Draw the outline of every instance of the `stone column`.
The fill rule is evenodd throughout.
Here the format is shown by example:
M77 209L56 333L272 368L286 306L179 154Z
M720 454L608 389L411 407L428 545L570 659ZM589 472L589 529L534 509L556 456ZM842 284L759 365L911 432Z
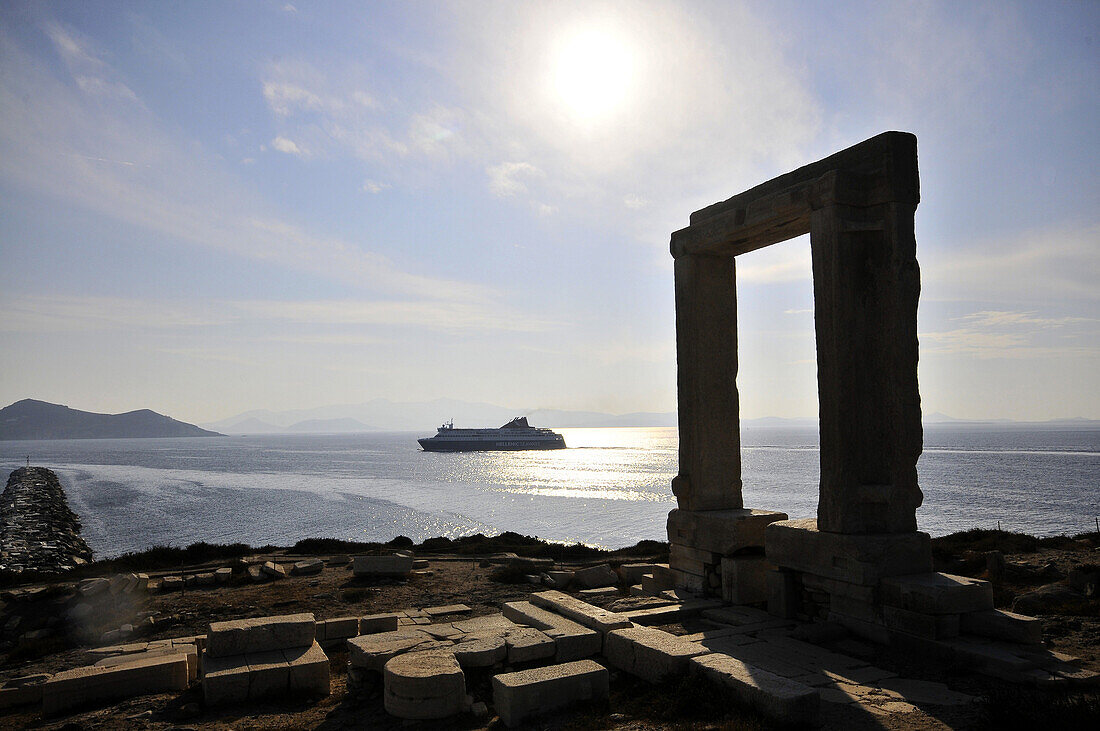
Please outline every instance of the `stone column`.
M737 361L735 269L733 256L685 255L674 260L678 389L679 472L672 485L680 509L693 511L743 508L739 435L739 409L736 385Z
M818 369L821 469L817 527L820 531L851 534L915 532L915 509L923 502L915 471L923 440L917 377L918 346L916 328L920 283L915 251L914 222L915 203L889 203L863 207L833 204L811 212L811 232Z

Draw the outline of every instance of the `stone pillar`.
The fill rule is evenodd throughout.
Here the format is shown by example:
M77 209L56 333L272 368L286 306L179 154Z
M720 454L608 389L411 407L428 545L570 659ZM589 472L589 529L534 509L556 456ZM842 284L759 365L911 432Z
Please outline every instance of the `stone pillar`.
M737 361L735 269L733 256L687 255L674 260L678 384L679 472L672 485L680 509L693 511L743 508L739 432L739 409L736 385Z
M915 203L888 203L864 207L835 204L811 212L811 232L818 369L821 469L817 527L820 531L851 534L915 532L915 509L923 502L915 471L923 440L917 377L918 349L916 327L920 283L915 251L914 222Z

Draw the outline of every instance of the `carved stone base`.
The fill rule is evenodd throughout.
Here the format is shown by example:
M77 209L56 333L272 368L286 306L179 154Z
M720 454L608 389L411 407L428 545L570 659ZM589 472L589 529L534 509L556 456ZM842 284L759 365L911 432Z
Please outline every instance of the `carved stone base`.
M730 556L744 548L764 547L764 529L768 524L786 520L788 516L784 513L772 511L745 509L694 511L675 509L669 513L667 525L669 543L724 556Z
M922 532L853 535L818 531L816 519L774 521L766 529L766 555L769 562L780 568L804 572L816 576L864 586L875 586L882 578L932 572L930 537Z

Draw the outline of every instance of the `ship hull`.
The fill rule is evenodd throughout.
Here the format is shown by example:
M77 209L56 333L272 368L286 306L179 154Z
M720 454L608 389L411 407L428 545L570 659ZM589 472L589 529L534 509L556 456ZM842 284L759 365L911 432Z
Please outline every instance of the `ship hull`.
M417 440L425 451L440 452L500 451L546 450L567 448L563 440L531 440L515 439L483 440L469 440L453 439L441 440L434 437Z

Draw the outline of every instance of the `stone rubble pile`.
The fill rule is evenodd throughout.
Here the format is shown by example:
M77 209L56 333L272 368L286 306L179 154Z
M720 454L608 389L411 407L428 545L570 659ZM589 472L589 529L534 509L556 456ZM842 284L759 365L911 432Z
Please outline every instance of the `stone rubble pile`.
M25 467L13 471L0 498L0 571L21 572L25 571L64 572L92 560L92 552L80 535L81 525L78 516L69 509L64 491L55 473L43 467Z

